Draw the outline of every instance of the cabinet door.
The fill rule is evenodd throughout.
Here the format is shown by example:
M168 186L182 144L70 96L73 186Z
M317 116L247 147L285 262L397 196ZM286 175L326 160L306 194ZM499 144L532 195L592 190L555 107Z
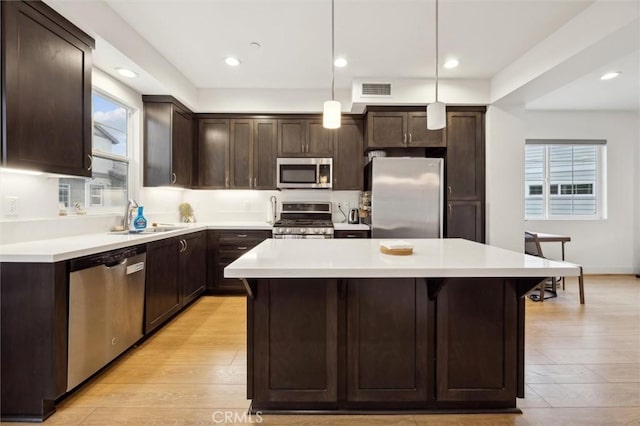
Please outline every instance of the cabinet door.
M145 291L145 334L158 327L180 309L181 305L182 293L179 283L179 239L173 238L152 243L147 245L147 257Z
M254 134L253 165L254 169L253 174L254 177L253 188L258 189L276 189L276 169L277 147L277 124L276 120L254 120Z
M231 128L231 135L230 150L231 154L230 161L230 188L243 189L248 189L252 187L253 175L253 139L254 135L253 130L253 120L249 119L239 120L241 119L235 119L230 122Z
M345 121L337 131L335 139L334 148L335 157L333 171L333 189L342 190L363 190L363 168L364 164L363 145L363 130L361 121Z
M206 236L204 231L199 233L185 237L183 250L180 254L180 279L183 295L182 305L184 306L196 298L205 287L206 275Z
M223 119L201 119L199 125L199 143L200 165L199 170L200 186L207 188L229 188L229 171L230 125L229 120Z
M481 201L449 201L447 205L447 215L446 236L449 238L462 238L478 242L484 242L484 233L482 207Z
M448 112L447 117L447 151L446 166L448 199L461 200L479 200L483 198L484 186L484 114L476 112Z
M516 396L517 348L517 297L512 285L499 278L474 278L470 280L456 278L447 280L436 298L436 348L436 400L441 401L508 401L513 402Z
M268 401L309 402L337 402L338 328L337 280L318 279L272 279L261 281L259 286L260 296L252 300L253 306L253 398L254 404Z
M434 130L427 130L427 117L426 112L408 112L407 130L408 132L407 147L446 147L446 129Z
M426 283L422 279L407 278L403 279L347 279L347 396L349 401L365 402L386 401L426 401L428 392L428 331Z
M193 134L193 121L191 116L178 110L174 106L172 117L172 182L177 186L190 188L192 184L193 145L194 141Z
M80 31L69 24L69 28L63 27L38 10L50 8L41 4L31 5L27 2L1 2L3 24L2 32L3 69L2 120L6 128L2 143L2 166L81 176L91 176L92 133L91 72L92 68L91 47L75 36Z
M341 230L337 231L333 231L333 238L369 238L369 231L359 230Z
M407 117L407 113L403 112L369 112L367 115L367 148L405 147L407 139L407 127L406 123Z
M307 120L308 131L308 140L306 150L306 155L310 157L332 157L333 153L333 145L335 130L323 128L322 120Z
M278 120L278 157L303 157L306 155L307 143L307 131L306 120Z

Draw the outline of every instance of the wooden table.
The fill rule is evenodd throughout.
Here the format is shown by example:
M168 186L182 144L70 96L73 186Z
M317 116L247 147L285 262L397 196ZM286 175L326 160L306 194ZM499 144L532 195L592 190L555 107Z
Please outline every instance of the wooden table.
M571 237L567 235L562 235L545 233L541 233L530 231L526 231L537 235L538 239L541 243L550 242L561 242L561 252L562 260L565 261L565 243L571 241Z

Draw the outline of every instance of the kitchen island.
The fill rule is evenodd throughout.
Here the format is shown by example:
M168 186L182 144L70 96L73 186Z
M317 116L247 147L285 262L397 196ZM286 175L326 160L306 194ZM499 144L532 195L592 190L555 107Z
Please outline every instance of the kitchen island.
M446 412L518 412L515 398L524 396L524 295L547 276L577 276L580 268L568 263L551 261L460 239L409 240L414 246L413 256L395 256L379 253L379 240L268 239L225 268L225 277L243 278L249 294L247 301L247 397L252 400L251 411L274 412L328 411L343 413L381 411Z

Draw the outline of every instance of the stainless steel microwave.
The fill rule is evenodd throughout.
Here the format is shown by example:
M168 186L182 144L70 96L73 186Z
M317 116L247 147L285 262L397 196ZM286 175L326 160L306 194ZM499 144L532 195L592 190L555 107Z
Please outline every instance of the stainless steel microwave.
M282 189L332 189L332 158L277 158L277 188Z

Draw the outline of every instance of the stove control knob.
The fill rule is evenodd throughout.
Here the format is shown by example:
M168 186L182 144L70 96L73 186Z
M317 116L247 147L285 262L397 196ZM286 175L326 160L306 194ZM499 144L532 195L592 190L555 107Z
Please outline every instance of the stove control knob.
M285 234L289 234L291 233L291 229L289 228L285 228L283 233Z
M300 234L304 234L306 233L306 229L304 228L300 228L299 231Z
M323 233L323 232L322 228L315 228L314 231L315 234L319 234Z

